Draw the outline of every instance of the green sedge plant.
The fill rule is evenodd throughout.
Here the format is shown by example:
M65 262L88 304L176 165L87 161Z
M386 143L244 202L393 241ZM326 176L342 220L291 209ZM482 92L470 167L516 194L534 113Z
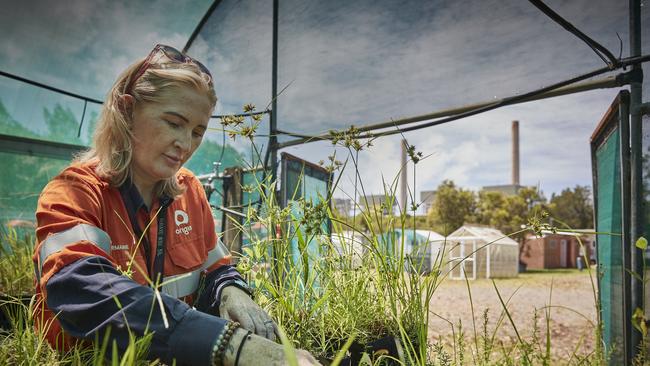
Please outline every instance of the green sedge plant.
M552 365L558 364L603 365L606 359L601 347L600 323L594 325L595 351L584 355L577 348L566 360L553 357L551 327L552 287L549 292L549 304L530 315L533 326L530 334L524 334L515 323L509 309L513 294L504 299L495 281L492 285L501 305L495 326L489 327L490 312L485 309L476 324L470 284L466 282L472 313L472 326L446 319L454 335L447 339L431 339L429 332L430 320L438 315L429 310L433 295L448 275L449 263L445 258L452 244L445 243L434 259L432 269L425 272L407 249L409 239L404 233L417 227L415 205L397 215L385 214L394 205L398 183L397 178L385 183L384 203L376 207L368 201L356 206L359 213L351 221L338 215L330 209L330 193L315 200L307 200L295 193L289 207L280 207L276 196L277 184L269 175L259 180L255 174L255 181L248 190L257 194L260 202L246 206L244 213L246 217L238 228L250 240L239 255L238 268L253 287L255 299L273 316L280 328L280 335L290 361L293 348L307 349L326 364L338 365L355 343L363 345L385 335L399 340L403 350L402 359L398 361L381 354L364 354L361 363L368 365L394 364L417 365ZM67 354L56 353L33 329L30 304L16 318L15 331L0 334L0 357L10 360L9 364L116 365L160 363L143 360L152 334L130 338L126 352L119 353L108 337L96 340L90 348L75 347ZM32 238L29 243L8 240L4 248L15 248L0 257L1 286L8 289L32 287L31 252L34 244ZM361 142L359 129L353 127L343 132L331 132L332 142L347 149L350 157L341 163L333 153L321 165L332 172L354 169L356 184L352 198L367 197L363 180L359 173L359 151L371 147L372 141ZM261 154L252 142L262 117L253 114L248 122L242 117L223 118L223 129L233 138L240 136L250 141L254 155L261 161ZM415 176L417 163L425 157L410 144L407 149ZM498 335L505 326L513 327L517 336L514 342L503 342ZM529 220L527 230L538 231L549 226L540 217ZM544 315L545 334L541 335L537 324L540 312ZM255 106L246 105L243 112L254 112ZM331 220L331 232L322 224ZM23 253L20 259L6 257ZM592 279L596 307L598 301ZM353 232L355 236L346 236L343 232ZM409 187L411 197L416 187ZM132 268L126 268L124 274L128 275Z

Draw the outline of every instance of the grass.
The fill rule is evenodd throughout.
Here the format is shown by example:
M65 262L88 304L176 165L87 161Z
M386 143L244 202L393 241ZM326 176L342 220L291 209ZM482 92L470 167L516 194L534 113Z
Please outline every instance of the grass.
M425 275L403 269L412 265L406 250L405 235L395 235L414 225L416 219L406 212L393 216L382 215L381 210L359 210L360 215L351 223L336 216L329 210L330 195L311 201L295 195L289 207L279 207L275 196L276 184L268 178L254 183L262 204L248 207L246 218L239 228L251 243L242 250L238 268L254 288L255 298L273 317L283 330L281 335L288 355L294 347L306 349L324 362L336 365L354 344L364 344L387 335L399 339L404 351L404 364L428 366L465 365L604 365L607 358L601 347L584 353L578 346L566 357L559 359L553 355L554 339L551 331L554 312L551 289L547 306L534 311L528 318L533 324L529 333L524 332L522 324L517 324L510 310L514 293L506 297L495 281L490 283L501 308L476 315L470 282L463 284L468 292L472 316L471 324L451 321L430 311L430 304L435 293L446 278L445 250L440 252L433 270ZM0 333L0 358L12 365L48 364L77 365L87 364L100 365L158 364L143 359L151 336L133 337L126 352L118 353L112 344L97 340L90 348L74 347L70 353L58 354L33 329L32 309L22 303L22 310L11 315L13 331ZM6 230L2 234L3 250L0 254L0 285L4 291L22 293L31 288L33 279L31 256L33 237L21 238ZM337 137L338 143L349 149L350 157L344 164L330 158L332 171L352 166L359 180L354 195L366 196L355 153L365 146L356 139L357 131L351 130ZM332 221L332 232L354 231L364 239L361 251L343 238L341 246L331 241L324 220ZM429 333L431 321L440 317L451 329L452 337L432 339ZM248 125L241 121L224 125L232 129L229 133L251 139L259 119ZM386 183L385 201L390 208L395 200L398 177ZM388 363L388 359L380 354L365 354L363 364L379 365ZM595 344L600 345L600 325L595 324L591 336ZM522 275L528 277L554 275L557 271L543 271ZM514 330L516 338L505 341L501 336L507 329ZM254 223L261 223L265 230L259 231L250 230ZM411 149L412 162L423 156ZM542 331L537 324L540 320L546 325Z
M521 274L526 275L550 275L554 276L559 274L562 275L574 275L583 274L588 275L590 271L586 270L581 271L574 268L553 268L551 269L543 269L527 270Z
M536 327L532 334L521 334L508 309L509 299L503 299L495 284L495 296L500 298L501 308L495 328L488 329L488 313L484 313L484 328L479 330L474 322L468 332L465 325L448 322L453 330L453 338L432 344L428 335L430 316L429 305L433 295L444 279L442 270L448 263L442 258L438 258L437 267L426 276L403 271L409 260L405 252L404 236L394 236L396 231L404 231L415 217L406 215L386 216L379 210L363 211L359 205L360 216L351 224L336 217L323 205L319 213L314 202L310 205L298 198L294 202L296 206L287 208L276 207L274 200L262 197L266 205L261 211L264 215L249 214L249 221L240 227L244 231L255 221L263 223L268 229L267 236L255 237L255 233L249 232L246 236L252 239L252 244L244 250L244 258L240 263L240 269L255 287L257 297L287 332L287 337L295 346L309 350L321 359L332 359L343 344L352 337L363 343L387 334L400 338L405 350L407 365L456 365L469 364L494 365L551 363L552 332L548 325L542 341ZM335 252L333 243L326 239L320 224L323 218L332 220L334 235L346 230L353 230L366 239L360 266L351 243L343 243L342 255ZM583 354L577 348L567 362L596 365L604 364L605 358L600 351ZM354 141L353 129L339 138L350 150L351 164L359 175L354 150L362 146ZM385 200L387 207L391 207L396 195L397 179L386 184ZM513 328L517 336L514 342L502 342L497 335L505 327ZM274 192L273 181L257 182L262 192ZM550 302L543 312L547 325L551 324L552 307ZM358 176L359 189L364 198L363 179ZM277 236L273 230L281 227L283 235ZM593 337L600 337L598 327L594 327ZM356 229L357 220L364 231ZM531 318L539 317L537 311Z
M147 361L145 358L153 333L141 337L130 336L127 348L124 352L118 352L116 345L108 342L108 336L102 341L96 340L91 347L75 346L65 353L60 353L52 348L42 335L34 331L34 320L32 316L36 305L32 302L26 304L19 299L15 298L1 303L4 312L7 308L7 304L11 305L12 311L4 313L10 318L11 329L0 330L0 357L3 365L69 365L73 366L90 365L148 365L155 366L161 363L157 361Z
M16 295L29 294L33 293L33 279L34 275L33 271L32 256L35 237L33 232L18 230L0 225L0 293L6 293Z
M403 270L408 259L403 250L404 243L394 246L395 253L387 253L385 237L363 233L367 240L361 257L344 241L343 255L339 255L333 243L318 233L303 234L299 227L300 219L288 211L275 206L270 199L263 216L251 213L250 220L268 220L275 216L290 235L276 240L274 230L268 230L268 236L257 237L251 232L252 244L244 249L245 255L238 266L255 288L256 298L272 315L285 331L288 344L292 347L307 349L321 359L333 360L354 341L363 344L384 335L392 335L400 339L406 353L406 365L473 365L556 364L574 364L601 365L605 357L597 354L582 354L578 348L568 360L549 359L553 344L549 325L541 336L537 328L530 334L520 334L514 342L502 341L499 336L505 327L518 328L508 310L509 298L501 298L502 310L494 315L497 324L490 326L491 313L483 312L482 324L449 323L454 330L453 337L432 342L427 331L430 317L429 304L433 295L444 279L436 270L425 276ZM157 364L142 360L147 340L133 338L128 352L119 355L110 344L97 342L90 349L74 348L69 354L59 355L33 330L31 312L23 303L23 311L12 315L14 331L0 334L0 356L10 365L33 364L79 365L84 364ZM31 257L32 237L21 240L9 232L3 235L3 242L9 243L13 250L4 252L1 261L4 288L24 292L32 282ZM554 271L523 274L529 278L548 277L557 274L582 275L579 271ZM343 230L346 226L329 213L335 233ZM288 253L294 242L300 250L296 261ZM548 325L551 321L551 307L540 311ZM317 246L318 261L308 249L313 242ZM380 364L384 361L367 357L366 362ZM270 254L274 251L280 254L281 262ZM402 225L403 221L395 221L387 225ZM502 295L494 284L496 297ZM531 313L531 321L540 315ZM307 272L305 263L312 265ZM440 259L438 264L447 265ZM476 284L488 281L478 280Z

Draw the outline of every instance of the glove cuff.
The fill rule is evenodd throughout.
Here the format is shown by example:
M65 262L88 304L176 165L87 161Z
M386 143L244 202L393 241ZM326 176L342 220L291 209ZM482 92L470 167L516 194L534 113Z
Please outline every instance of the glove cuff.
M197 308L208 313L219 316L219 308L221 300L221 295L224 288L228 286L235 286L242 290L252 297L252 291L241 275L237 272L235 268L231 266L223 266L212 272L207 275L205 281L205 289L199 296L197 303Z

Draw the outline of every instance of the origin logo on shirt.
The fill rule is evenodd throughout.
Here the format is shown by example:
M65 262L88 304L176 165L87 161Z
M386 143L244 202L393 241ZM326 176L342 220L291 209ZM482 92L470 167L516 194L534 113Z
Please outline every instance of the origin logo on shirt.
M177 227L175 231L177 235L180 235L181 233L185 235L190 235L188 234L192 231L192 227L191 225L181 226L187 224L188 224L189 220L187 213L181 210L175 210L174 214L175 220L176 225Z

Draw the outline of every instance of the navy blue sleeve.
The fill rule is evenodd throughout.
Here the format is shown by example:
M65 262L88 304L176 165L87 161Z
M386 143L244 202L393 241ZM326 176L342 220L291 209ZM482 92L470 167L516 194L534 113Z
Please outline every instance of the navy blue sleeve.
M233 267L228 265L224 265L211 272L206 275L202 288L200 291L195 305L198 310L214 315L219 316L219 308L222 289L227 286L234 285L251 295L250 289L239 272Z
M81 259L65 267L51 277L46 285L47 293L47 306L56 314L64 331L74 337L94 341L96 335L103 336L110 326L110 340L115 340L120 351L124 351L128 345L129 332L139 336L143 335L145 330L154 332L148 355L149 359L158 359L167 364L172 364L172 360L181 365L209 365L211 356L212 347L227 321L223 319L195 310L182 301L161 293L162 301L169 327L165 327L160 306L152 289L141 285L119 273L107 259L98 256Z

